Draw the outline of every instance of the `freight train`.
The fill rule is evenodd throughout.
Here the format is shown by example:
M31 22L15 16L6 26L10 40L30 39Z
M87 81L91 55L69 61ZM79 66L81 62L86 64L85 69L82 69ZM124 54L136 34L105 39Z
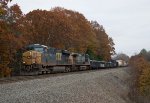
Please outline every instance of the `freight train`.
M63 50L46 46L44 45L36 44L32 44L28 46L27 46L25 51L22 56L23 60L23 66L21 69L21 75L35 75L48 73L59 72L65 72L76 71L93 69L106 68L113 68L118 66L118 63L115 61L106 62L104 61L90 60L89 55L87 54L77 53L73 53L66 50Z

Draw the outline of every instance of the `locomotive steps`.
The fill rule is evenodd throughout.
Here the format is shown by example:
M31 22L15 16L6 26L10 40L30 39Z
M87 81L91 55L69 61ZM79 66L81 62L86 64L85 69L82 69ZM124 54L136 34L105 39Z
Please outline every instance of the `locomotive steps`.
M98 103L129 103L131 102L128 97L129 88L128 83L129 78L130 80L130 74L128 73L128 69L126 66L126 68L106 69L108 70L102 69L104 70L86 71L73 73L59 74L55 74L58 76L49 76L45 78L42 78L25 81L20 81L12 83L2 84L0 84L0 103L13 103L22 102L26 103L26 102L47 103Z

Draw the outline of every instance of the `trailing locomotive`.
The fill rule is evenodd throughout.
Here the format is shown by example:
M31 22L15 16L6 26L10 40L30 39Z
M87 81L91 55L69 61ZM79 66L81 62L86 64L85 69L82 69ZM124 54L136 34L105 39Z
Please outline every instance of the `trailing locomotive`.
M62 50L55 48L48 47L44 45L37 44L33 44L26 47L26 49L27 51L23 53L23 67L21 70L21 75L35 75L47 73L58 72L67 72L74 71L85 70L92 69L107 68L116 67L118 66L117 62L108 62L102 61L90 60L88 54L72 53L71 53L66 50Z

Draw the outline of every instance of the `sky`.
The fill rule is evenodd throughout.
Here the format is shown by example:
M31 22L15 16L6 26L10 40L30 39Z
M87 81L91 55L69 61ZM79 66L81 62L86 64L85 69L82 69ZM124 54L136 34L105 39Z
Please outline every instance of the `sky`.
M28 13L30 11L37 9L50 10L51 8L58 7L63 7L67 9L77 11L81 13L89 20L96 20L99 24L104 26L106 32L109 36L113 38L115 44L115 48L117 53L124 53L130 56L140 52L140 50L144 48L148 50L150 50L150 0L13 0L10 5L16 4L17 3L20 7L24 14Z

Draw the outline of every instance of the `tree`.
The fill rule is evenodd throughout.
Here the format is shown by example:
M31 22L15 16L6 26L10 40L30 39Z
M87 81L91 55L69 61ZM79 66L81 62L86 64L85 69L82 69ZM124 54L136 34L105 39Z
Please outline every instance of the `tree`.
M0 17L0 43L1 41L0 46L1 50L0 51L0 57L2 61L0 65L1 76L5 76L11 73L7 73L11 70L8 67L11 63L15 61L14 58L14 56L18 48L20 48L22 43L22 39L21 39L22 37L19 32L19 27L18 20L21 18L22 14L22 13L18 5L14 5L10 7L7 6L7 5L10 0L2 0L1 3L2 3L0 8L1 12Z
M83 14L80 13L75 11L69 10L62 8L59 7L53 8L49 11L45 10L34 10L25 15L24 16L18 5L14 5L10 7L7 6L8 1L6 0L2 0L7 2L0 8L2 12L0 15L0 38L1 42L6 46L1 45L3 51L0 51L2 56L1 57L1 58L6 57L3 55L7 55L7 57L9 57L8 61L9 62L5 63L6 68L7 66L15 68L17 67L17 61L21 61L18 56L18 54L20 56L21 51L19 51L22 48L26 45L36 43L47 45L47 46L61 49L65 49L69 50L73 52L85 53L86 51L90 54L93 59L102 60L110 60L111 56L114 52L114 44L113 39L108 36L105 31L103 27L96 22L91 22L86 19Z
M147 54L147 50L146 49L142 49L140 52L141 55L146 55Z
M123 60L127 62L129 62L130 57L127 55L123 53L120 53L116 54L116 56L112 59L117 60Z
M102 25L98 24L99 23L95 21L91 21L91 24L93 28L94 33L95 31L97 41L98 41L96 45L97 47L96 48L96 52L97 56L101 57L103 60L109 61L111 59L111 55L115 53L115 51L113 39L108 36L105 31Z
M115 44L112 38L110 36L109 39L109 43L111 50L110 49L111 55L115 55L116 54L114 44L115 46Z
M28 39L31 40L32 43L39 43L54 47L64 49L69 49L74 50L80 52L85 52L88 46L91 45L95 44L96 38L93 36L95 35L91 27L90 22L87 21L83 15L77 12L69 10L62 8L57 7L50 10L51 11L41 10L35 10L27 14L25 18L26 20L24 21L32 23L31 24L30 26L26 25L29 27L31 27L30 31L34 31L33 34L29 35L28 34Z
M150 51L145 50L147 49L142 49L139 54L140 55L144 57L147 61L150 61Z

